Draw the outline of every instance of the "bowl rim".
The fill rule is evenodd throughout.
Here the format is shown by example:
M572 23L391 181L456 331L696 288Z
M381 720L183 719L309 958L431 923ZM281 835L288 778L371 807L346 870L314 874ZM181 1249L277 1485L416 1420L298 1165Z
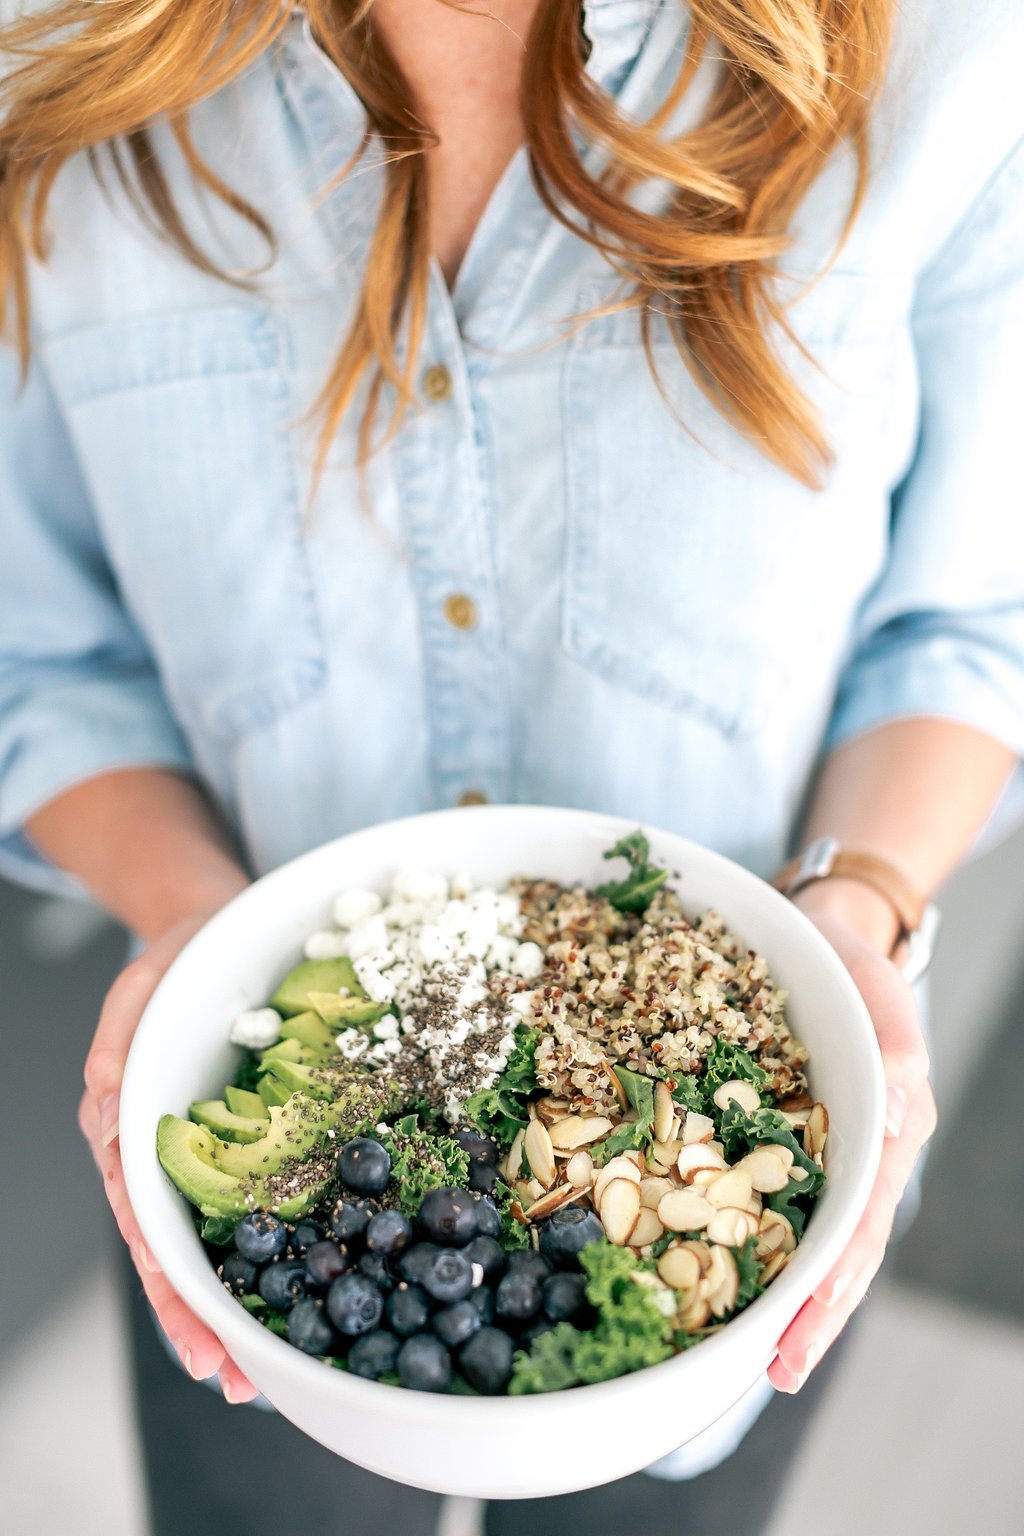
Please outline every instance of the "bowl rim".
M849 1242L862 1215L876 1176L884 1139L885 1083L881 1056L868 1009L838 954L804 914L762 878L726 856L678 833L630 818L573 807L504 803L421 812L362 827L309 849L257 878L215 914L186 943L156 987L142 1015L128 1057L122 1083L119 1137L128 1197L146 1243L173 1288L231 1354L231 1339L242 1330L247 1351L265 1359L270 1373L291 1372L294 1380L334 1391L340 1408L353 1392L369 1406L387 1402L394 1417L421 1420L425 1402L436 1424L445 1416L461 1423L484 1402L518 1414L560 1397L559 1393L482 1397L458 1394L422 1394L357 1377L339 1368L327 1374L322 1363L269 1331L225 1290L203 1252L198 1232L193 1232L187 1253L162 1221L154 1219L147 1197L159 1180L168 1183L155 1152L155 1125L144 1128L142 1113L131 1110L136 1081L143 1078L145 1054L160 1025L161 1001L195 952L215 941L220 927L234 923L245 908L264 901L273 885L296 879L303 867L324 862L347 846L404 828L471 816L481 823L493 818L569 823L591 830L602 826L612 838L640 829L653 840L670 839L680 865L690 855L720 870L802 932L802 939L845 994L850 1008L843 1027L859 1032L865 1067L867 1145L874 1151L850 1172L846 1201L842 1209L823 1206L808 1234L827 1212L828 1232L808 1249L806 1236L797 1246L791 1261L770 1287L696 1349L686 1349L658 1363L605 1381L571 1388L575 1400L581 1392L595 1408L631 1392L653 1372L706 1369L761 1338L760 1360L769 1317L776 1317L778 1339ZM194 1258L202 1257L205 1274L194 1267ZM773 1343L764 1366L776 1353Z

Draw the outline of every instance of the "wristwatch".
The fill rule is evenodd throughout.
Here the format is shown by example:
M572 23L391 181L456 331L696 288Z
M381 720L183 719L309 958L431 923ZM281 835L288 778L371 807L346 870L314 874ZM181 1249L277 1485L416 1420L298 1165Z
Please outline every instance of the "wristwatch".
M843 849L834 837L822 837L810 843L802 854L788 864L774 877L772 884L787 897L792 897L812 883L834 876L857 880L870 886L886 898L896 913L901 929L891 953L906 979L913 984L923 976L932 959L941 922L940 909L919 895L895 866L873 854Z

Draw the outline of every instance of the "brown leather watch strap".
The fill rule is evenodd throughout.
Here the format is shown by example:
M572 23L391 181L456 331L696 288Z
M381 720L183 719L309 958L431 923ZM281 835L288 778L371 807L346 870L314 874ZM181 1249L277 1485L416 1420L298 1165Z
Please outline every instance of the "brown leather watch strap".
M801 876L803 858L799 857L789 863L774 877L772 884L789 897L820 879L845 878L859 881L878 891L892 906L901 924L901 938L919 929L927 904L927 900L914 890L901 871L887 861L873 854L854 850L838 849L832 858L827 872Z

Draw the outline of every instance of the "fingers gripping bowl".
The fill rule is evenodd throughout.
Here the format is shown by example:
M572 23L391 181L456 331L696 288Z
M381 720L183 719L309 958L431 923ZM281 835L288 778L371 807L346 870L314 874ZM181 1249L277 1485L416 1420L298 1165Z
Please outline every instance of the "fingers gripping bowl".
M761 996L769 1021L742 1044L673 1030L680 1056L657 1067L651 1030L605 1029L591 999L585 1056L608 1056L613 1069L566 1054L538 973L513 920L486 964L496 1032L478 1055L503 1071L484 1090L454 1074L442 1048L424 1052L416 1122L375 1102L360 1124L338 1122L323 1189L288 1208L288 1191L251 1180L234 1215L278 1201L289 1247L261 1265L238 1246L212 1253L256 1310L250 1314L219 1278L190 1206L168 1180L153 1149L158 1123L173 1120L202 1148L219 1145L244 1169L249 1141L223 1139L225 1103L200 1097L237 1078L240 1050L227 1039L231 1019L269 1054L244 1092L278 1093L277 1106L325 1066L286 1021L334 1010L332 1062L346 1074L400 1059L388 1019L414 1016L422 972L390 987L400 1006L384 1016L368 953L358 969L367 984L313 1002L277 993L302 956L350 946L333 926L340 891L389 893L396 870L413 867L502 892L519 876L533 883L515 889L546 962L565 935L567 888L594 891L623 872L603 856L636 829L614 818L548 808L483 807L421 816L362 831L310 853L257 882L195 937L168 973L145 1013L130 1055L121 1101L120 1140L129 1194L147 1243L173 1285L270 1401L297 1426L344 1457L394 1479L449 1493L505 1498L559 1493L617 1478L648 1464L713 1423L762 1375L786 1326L840 1255L866 1203L878 1163L884 1119L884 1084L871 1022L844 968L822 937L789 903L739 866L671 834L649 831L652 866L667 868L671 898L638 888L655 874L637 862L617 887L657 914L668 900L692 921L713 908L789 994L784 1012ZM351 1176L355 1133L387 1151L391 1177L368 1197L397 1213L378 1223L382 1246L439 1236L421 1202L430 1185L490 1187L501 1210L504 1274L530 1269L531 1233L547 1232L549 1267L533 1276L552 1302L533 1309L530 1277L511 1285L487 1330L511 1338L512 1374L477 1374L476 1396L458 1330L476 1323L440 1317L459 1263L444 1265L421 1320L400 1317L395 1333L416 1347L369 1364L374 1381L347 1369L331 1369L316 1353L346 1364L359 1337L357 1284L326 1306L333 1270L296 1301L273 1288L288 1263L304 1275L301 1242L320 1239L343 1250L344 1279L367 1274L365 1235L349 1235L361 1177L340 1180L336 1148L347 1148ZM813 1099L829 1109L822 1182L815 1155L824 1121L808 1127L806 1100L772 1153L748 1130L780 1100L800 1106L805 1054ZM644 1317L613 1366L594 1365L594 1340L614 1335L611 1299L643 1292ZM454 1156L409 1194L407 1143L428 1124ZM781 1175L792 1194L794 1167L821 1186L799 1243L786 1231ZM550 1234L581 1210L596 1240L582 1263L559 1254ZM759 972L742 972L746 952L733 954L737 997L704 998L704 1021L758 994ZM539 1085L509 1079L512 1036L529 1035ZM384 1297L423 1288L401 1276L396 1255L377 1266ZM646 921L640 909L603 943L632 943ZM274 1043L251 1017L276 995ZM474 1128L500 1145L475 1151L466 1134ZM391 1382L446 1388L454 1391L405 1391ZM321 1230L294 1228L310 1209ZM191 1123L165 1115L192 1106Z

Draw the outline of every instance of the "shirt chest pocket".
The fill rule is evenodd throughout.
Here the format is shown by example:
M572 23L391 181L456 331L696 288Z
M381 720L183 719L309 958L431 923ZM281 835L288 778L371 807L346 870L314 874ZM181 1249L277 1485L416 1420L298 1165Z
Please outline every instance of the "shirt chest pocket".
M301 496L288 439L297 413L290 396L283 336L274 317L261 309L238 306L133 319L52 339L43 348L43 362L66 417L124 600L148 641L171 702L185 724L227 742L275 718L315 689L325 673L324 651L303 530Z
M609 681L666 707L683 711L731 738L753 734L788 705L792 693L814 669L808 648L838 648L844 595L851 610L870 570L842 569L844 532L838 517L839 497L809 490L757 452L713 407L688 373L667 330L656 323L651 341L657 379L648 365L634 312L602 314L578 330L567 351L564 380L567 506L562 642L570 656ZM800 317L799 332L821 368L795 354L792 365L802 387L817 400L837 452L867 429L866 415L881 408L873 390L892 332L884 320L858 329L862 284L834 273L830 290L812 292ZM581 296L580 311L592 310L609 295L593 289Z

